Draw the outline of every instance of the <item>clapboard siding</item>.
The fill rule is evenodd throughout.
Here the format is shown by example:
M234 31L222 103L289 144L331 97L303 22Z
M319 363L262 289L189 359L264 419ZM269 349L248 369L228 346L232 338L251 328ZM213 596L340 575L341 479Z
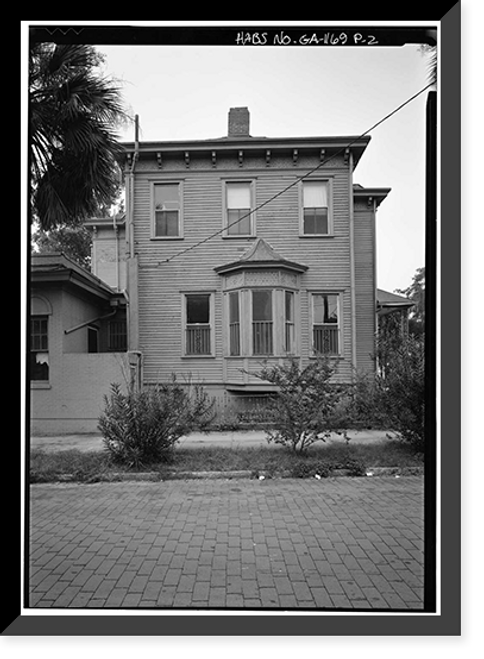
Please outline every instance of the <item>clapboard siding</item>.
M355 251L356 328L356 348L357 370L364 372L370 372L374 370L374 362L373 358L375 347L376 317L376 288L374 264L375 228L374 213L361 206L355 207L354 217Z
M138 258L139 299L138 303L139 347L143 354L144 380L150 382L167 379L171 373L213 384L225 382L240 383L243 379L237 361L224 359L224 329L226 322L224 314L223 279L214 271L214 267L238 260L253 243L253 239L227 239L222 236L224 180L241 178L254 180L256 210L256 236L264 238L285 258L308 266L308 270L300 277L298 332L303 363L309 360L311 337L309 311L311 292L324 291L339 292L341 297L343 359L338 361L338 378L347 379L351 376L352 350L350 240L349 212L350 180L348 168L339 158L313 175L317 178L328 176L332 179L334 236L324 238L300 238L299 233L299 186L296 180L308 172L300 164L310 167L319 161L314 158L304 158L295 166L290 158L272 158L268 168L261 158L244 158L244 166L238 168L236 158L218 158L216 168L210 168L207 161L192 159L188 168L179 160L164 161L162 169L157 169L156 164L143 162L136 172L134 202L134 250ZM214 305L215 356L211 357L183 358L182 292L197 292L213 293ZM183 183L183 213L184 235L183 240L161 240L152 238L151 187L153 181L176 181ZM202 245L195 245L213 234L218 234Z

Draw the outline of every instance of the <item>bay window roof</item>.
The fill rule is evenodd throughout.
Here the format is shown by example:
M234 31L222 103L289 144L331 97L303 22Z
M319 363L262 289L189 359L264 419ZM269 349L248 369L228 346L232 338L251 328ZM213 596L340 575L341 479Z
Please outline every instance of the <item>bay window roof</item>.
M226 264L215 267L214 269L218 274L222 275L236 271L252 269L273 269L286 270L298 273L304 273L308 268L308 266L288 260L282 256L268 243L262 238L258 238L254 244L245 252L239 260Z

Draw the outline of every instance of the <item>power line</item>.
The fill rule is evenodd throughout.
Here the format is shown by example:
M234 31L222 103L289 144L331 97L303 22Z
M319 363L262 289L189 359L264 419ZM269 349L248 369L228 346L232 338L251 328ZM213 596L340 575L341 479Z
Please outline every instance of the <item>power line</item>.
M434 83L430 83L423 88L365 131L351 141L332 155L324 159L316 166L298 178L286 187L258 206L239 218L229 226L234 226L273 201L306 178L310 176L315 172L342 153L351 146L386 121L427 90ZM182 250L165 260L166 263L208 242L226 231L226 227L222 228L197 243Z

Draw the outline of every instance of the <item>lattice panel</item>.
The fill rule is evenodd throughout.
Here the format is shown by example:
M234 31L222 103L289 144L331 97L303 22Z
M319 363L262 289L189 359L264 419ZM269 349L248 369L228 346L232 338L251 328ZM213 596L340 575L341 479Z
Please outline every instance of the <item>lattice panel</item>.
M230 289L240 287L244 285L244 273L238 273L230 275L225 277L225 288Z
M247 272L246 275L246 282L245 282L247 286L275 286L280 285L279 272Z

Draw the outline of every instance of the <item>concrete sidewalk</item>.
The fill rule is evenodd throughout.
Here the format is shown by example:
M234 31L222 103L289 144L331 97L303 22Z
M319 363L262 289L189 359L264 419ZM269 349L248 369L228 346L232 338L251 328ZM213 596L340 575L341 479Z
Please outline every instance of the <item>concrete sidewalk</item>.
M30 489L29 578L29 606L62 609L102 608L203 609L342 610L403 611L422 610L424 604L423 547L423 478L412 476L400 479L311 479L224 481L188 481L94 484L33 485Z
M258 430L251 431L221 431L206 433L193 433L180 439L178 446L182 448L227 447L244 447L271 446L277 448L275 444L268 444L264 431ZM46 451L59 451L76 449L84 452L101 450L104 448L102 436L91 434L79 435L51 436L38 436L30 437L30 449L40 449ZM387 440L388 431L362 430L360 431L347 431L352 443L373 443ZM334 434L329 441L334 442L344 442L342 436Z

